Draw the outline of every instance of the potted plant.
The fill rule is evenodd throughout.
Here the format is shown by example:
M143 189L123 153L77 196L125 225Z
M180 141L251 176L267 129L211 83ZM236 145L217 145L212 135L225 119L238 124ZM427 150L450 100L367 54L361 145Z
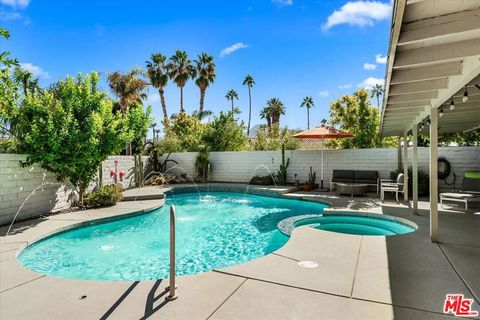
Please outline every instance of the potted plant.
M306 191L310 191L314 189L318 188L318 184L316 184L316 172L312 170L314 169L311 167L310 166L309 179L307 183L306 181L303 185L303 190Z

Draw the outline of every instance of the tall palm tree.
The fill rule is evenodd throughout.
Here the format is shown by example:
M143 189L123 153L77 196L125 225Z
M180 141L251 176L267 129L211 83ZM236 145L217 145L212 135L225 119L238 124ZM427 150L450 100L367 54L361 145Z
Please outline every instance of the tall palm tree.
M210 116L214 113L212 111L208 110L203 110L202 112L196 111L195 110L192 114L192 116L197 118L197 119L201 121L202 120L209 116Z
M277 98L272 98L267 101L267 106L270 110L271 114L271 121L272 125L275 124L279 124L280 120L280 116L285 114L285 108L283 103Z
M371 90L371 97L376 97L377 99L377 107L380 108L380 96L382 96L384 92L384 88L382 85L378 84L376 84Z
M168 120L168 116L166 104L164 94L164 88L167 86L169 77L168 73L167 62L167 57L159 53L151 54L151 61L146 61L147 75L151 85L159 91L160 99L163 113L164 121Z
M305 107L307 110L307 130L309 130L310 125L310 121L309 112L310 108L314 107L314 102L312 97L310 96L308 96L304 98L300 106L301 108Z
M21 85L24 94L26 95L30 93L32 93L37 89L39 88L39 78L34 78L32 73L20 67L16 67L13 71L13 77L15 81Z
M247 135L248 137L250 132L251 118L251 89L255 83L255 82L253 78L249 73L245 78L242 84L248 86L249 98L249 115L248 120Z
M125 75L118 71L108 74L107 78L109 83L110 88L112 92L119 100L120 109L124 115L132 103L143 101L148 96L144 93L147 87L147 83L139 76L143 73L138 69L134 69L127 73Z
M199 114L202 114L204 107L204 102L206 89L214 82L216 76L215 71L215 64L213 61L213 56L207 54L207 53L203 53L197 56L197 60L194 60L196 71L198 76L195 82L195 84L199 87L200 91L200 101Z
M272 111L270 107L267 106L263 108L260 113L260 117L263 119L266 119L268 128L271 128L272 122L272 115L271 111Z
M156 124L155 122L151 124L152 132L153 136L152 137L153 141L155 141L155 127L157 126L157 122Z
M230 89L225 96L227 100L231 101L231 106L233 112L234 106L234 99L238 100L239 98L237 93L234 89Z
M169 63L168 67L169 71L169 76L175 83L180 89L180 112L184 112L183 101L183 89L189 79L193 79L196 75L196 71L195 67L191 63L191 61L185 51L177 50L173 56L169 58Z

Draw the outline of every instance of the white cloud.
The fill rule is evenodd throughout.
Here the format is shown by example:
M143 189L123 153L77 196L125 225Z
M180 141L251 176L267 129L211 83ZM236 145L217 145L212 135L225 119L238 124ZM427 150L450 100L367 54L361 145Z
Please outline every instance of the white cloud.
M293 0L272 0L273 3L281 6L289 6L293 5Z
M375 54L376 62L377 63L382 64L386 64L387 60L387 56L382 56L381 54L377 54L376 56Z
M350 1L345 4L339 9L334 11L328 18L326 23L324 24L323 29L327 30L334 26L342 24L347 24L353 26L358 26L362 27L367 26L373 26L375 21L379 21L387 19L390 16L392 9L391 3L386 3L378 1Z
M29 5L30 1L31 0L0 0L0 4L6 5L16 9L23 9L27 7Z
M373 88L376 84L384 85L384 79L379 78L369 77L362 82L358 84L358 87L362 88L369 89Z
M239 42L235 44L223 49L220 53L220 57L224 57L231 54L239 49L248 48L249 46L242 42Z
M345 84L341 85L338 86L339 89L348 89L352 87L352 85L350 82L349 84Z
M364 63L363 68L366 70L375 70L377 66L378 65L368 63Z
M36 66L30 63L20 63L20 67L25 70L29 72L35 77L43 78L46 79L50 78L49 74L40 67L38 66Z
M321 91L317 93L319 94L318 95L322 97L327 97L329 95L329 91Z
M0 10L0 21L5 21L22 20L23 18L23 17L20 13L16 12L7 12Z

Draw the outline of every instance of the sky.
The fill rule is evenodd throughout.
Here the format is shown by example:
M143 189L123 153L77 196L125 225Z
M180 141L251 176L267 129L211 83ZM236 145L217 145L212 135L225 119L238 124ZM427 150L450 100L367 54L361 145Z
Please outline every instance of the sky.
M315 103L310 115L311 126L319 125L320 121L328 116L330 102L342 95L351 93L360 88L383 83L391 15L391 1L283 0L140 1L112 0L97 1L83 0L0 0L0 25L10 31L11 39L0 41L0 51L7 50L22 63L23 67L39 77L43 87L67 76L97 71L105 78L107 72L120 71L125 72L136 67L144 67L152 52L170 56L178 49L185 50L192 60L205 51L215 57L217 78L206 94L205 109L218 113L231 107L224 94L230 89L235 89L241 98L234 103L241 109L241 119L248 120L248 89L241 84L247 74L251 74L256 83L252 90L252 126L263 123L258 114L269 98L278 97L286 106L286 115L281 118L281 124L293 129L307 129L307 111L299 107L304 96L312 96ZM184 89L185 108L189 113L198 108L199 90L191 80ZM166 89L166 101L169 114L179 111L179 89L171 81ZM159 124L162 116L157 90L150 88L147 102L153 106L153 115ZM109 87L104 80L100 86L107 92Z

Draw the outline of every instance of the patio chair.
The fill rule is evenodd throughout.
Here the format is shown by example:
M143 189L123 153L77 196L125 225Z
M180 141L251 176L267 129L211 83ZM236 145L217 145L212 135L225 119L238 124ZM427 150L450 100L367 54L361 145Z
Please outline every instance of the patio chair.
M381 196L381 200L383 203L384 199L384 196L385 192L391 192L395 193L397 204L399 201L399 193L404 193L404 175L403 173L399 173L397 177L396 181L392 180L382 179L381 182L381 192L380 190Z
M464 203L465 210L468 210L468 201L475 198L480 197L480 171L465 171L463 179L459 192L440 193L440 203L443 208L443 201L457 202Z

